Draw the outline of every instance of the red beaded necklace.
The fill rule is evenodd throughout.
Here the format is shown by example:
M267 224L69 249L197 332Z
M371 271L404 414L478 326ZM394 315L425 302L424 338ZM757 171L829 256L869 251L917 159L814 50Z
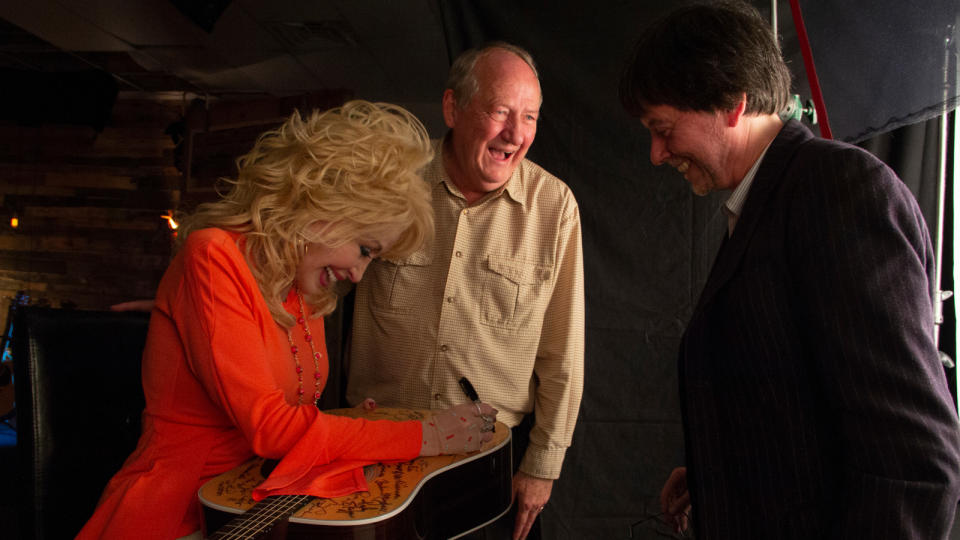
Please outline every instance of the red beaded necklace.
M296 292L299 304L299 315L296 321L302 326L305 335L304 339L310 345L315 369L314 376L314 383L315 389L314 396L314 400L318 408L322 390L321 374L319 366L321 355L316 349L306 320L303 299L300 289L296 287ZM295 369L298 379L298 403L302 404L305 392L303 382L303 369L300 363L298 353L298 348L294 343L291 329L287 329L287 334L288 340L295 364Z

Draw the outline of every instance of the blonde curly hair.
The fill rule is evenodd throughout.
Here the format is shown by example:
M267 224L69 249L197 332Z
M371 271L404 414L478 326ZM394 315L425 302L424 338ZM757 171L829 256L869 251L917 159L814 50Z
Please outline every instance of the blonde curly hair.
M285 294L293 282L307 242L318 242L332 248L366 237L376 237L388 232L402 231L397 241L379 256L398 259L414 252L433 236L433 219L429 187L419 172L434 157L426 129L413 114L396 105L355 100L325 112L314 111L304 120L297 111L280 127L262 134L250 152L237 160L238 178L225 180L232 187L218 201L200 205L192 215L184 218L178 236L178 248L192 231L213 226L244 234L246 259L275 320L284 327L291 327L296 320L282 306ZM337 295L330 290L304 298L320 316L330 313L336 307ZM327 225L316 229L313 237L307 236L308 227L320 221Z

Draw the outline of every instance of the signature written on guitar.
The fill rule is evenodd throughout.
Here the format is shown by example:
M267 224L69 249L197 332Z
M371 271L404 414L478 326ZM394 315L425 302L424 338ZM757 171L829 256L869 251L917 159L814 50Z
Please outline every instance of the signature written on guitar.
M430 502L431 507L445 508L456 500L467 510L480 509L479 522L506 511L510 502L510 464L509 429L501 425L492 441L487 442L480 451L469 455L450 455L419 457L409 461L379 463L365 468L368 490L334 498L304 498L303 506L293 512L289 522L315 526L329 526L360 525L385 522L406 511L411 503L427 504L419 494L425 489L440 497L439 501ZM250 494L264 479L263 458L256 458L211 480L200 489L200 499L206 508L240 514L256 506ZM424 415L423 411L379 408L374 412L345 409L328 412L350 416L362 416L372 419L404 419ZM460 501L456 494L461 493L464 482L475 487L476 492ZM485 509L480 501L492 501L491 508ZM455 529L451 526L445 529L449 532Z

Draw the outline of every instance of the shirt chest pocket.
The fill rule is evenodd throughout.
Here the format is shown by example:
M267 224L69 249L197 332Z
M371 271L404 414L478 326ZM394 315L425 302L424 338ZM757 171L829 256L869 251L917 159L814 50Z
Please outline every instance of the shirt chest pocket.
M495 255L488 255L483 279L480 308L480 319L482 323L490 326L507 329L525 328L542 321L548 300L554 271L552 266L532 263Z
M370 279L372 293L370 300L373 307L378 310L397 312L411 312L423 303L423 295L432 292L423 289L432 281L423 278L423 273L427 271L432 262L432 258L429 253L422 251L414 254L403 260L395 261L375 261L376 267L367 270L364 280Z

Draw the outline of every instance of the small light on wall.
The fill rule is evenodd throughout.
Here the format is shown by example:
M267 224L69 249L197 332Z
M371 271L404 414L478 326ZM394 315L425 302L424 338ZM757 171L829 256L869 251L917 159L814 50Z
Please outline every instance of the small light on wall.
M13 214L13 215L10 219L10 227L14 229L18 229L20 222L17 214Z
M172 210L166 214L161 216L161 218L167 220L169 228L172 230L176 230L180 225L175 221L172 214Z

